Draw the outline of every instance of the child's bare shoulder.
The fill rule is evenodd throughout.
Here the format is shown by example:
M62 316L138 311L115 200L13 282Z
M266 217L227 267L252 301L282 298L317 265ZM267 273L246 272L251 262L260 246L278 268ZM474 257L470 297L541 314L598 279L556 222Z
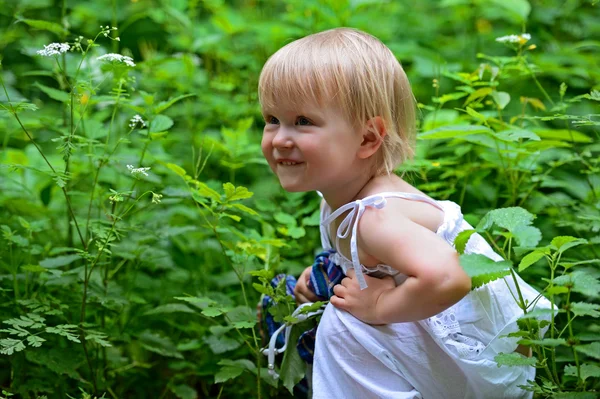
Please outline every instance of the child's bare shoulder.
M386 204L383 208L379 209L369 208L362 217L365 219L366 224L395 223L402 223L402 219L407 219L435 233L442 224L444 220L444 212L440 209L427 202L420 201L395 197L388 197ZM397 176L383 176L374 180L365 188L363 197L385 192L409 193L427 196L417 189Z

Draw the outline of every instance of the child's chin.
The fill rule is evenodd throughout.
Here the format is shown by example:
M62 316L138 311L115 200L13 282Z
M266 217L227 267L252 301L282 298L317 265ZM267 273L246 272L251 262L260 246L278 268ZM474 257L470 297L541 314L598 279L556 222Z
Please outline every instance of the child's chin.
M303 192L310 191L310 189L301 185L295 184L284 184L286 183L280 181L280 185L281 184L283 189L288 192Z

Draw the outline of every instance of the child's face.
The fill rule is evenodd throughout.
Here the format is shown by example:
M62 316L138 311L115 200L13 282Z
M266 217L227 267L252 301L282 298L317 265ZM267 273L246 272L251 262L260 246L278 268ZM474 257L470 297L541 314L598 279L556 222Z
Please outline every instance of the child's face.
M261 145L263 153L271 168L278 177L282 187L288 191L308 191L317 190L324 192L329 188L351 179L357 168L356 154L362 139L342 113L331 106L323 107L316 105L304 106L300 109L282 104L273 109L264 109L265 126Z

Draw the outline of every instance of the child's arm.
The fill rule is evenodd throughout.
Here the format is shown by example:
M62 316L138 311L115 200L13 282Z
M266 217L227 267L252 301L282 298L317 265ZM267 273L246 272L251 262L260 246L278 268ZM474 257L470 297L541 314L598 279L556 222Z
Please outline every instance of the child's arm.
M391 206L381 209L370 209L365 212L359 222L358 231L358 245L362 251L378 260L382 264L390 265L408 277L400 286L390 285L390 279L379 280L367 277L368 289L361 290L353 273L349 273L347 278L334 290L335 296L330 299L334 306L346 310L362 321L372 324L383 324L421 320L432 316L448 308L460 300L469 292L471 285L470 279L459 264L456 251L433 232L413 222L402 214L398 206Z

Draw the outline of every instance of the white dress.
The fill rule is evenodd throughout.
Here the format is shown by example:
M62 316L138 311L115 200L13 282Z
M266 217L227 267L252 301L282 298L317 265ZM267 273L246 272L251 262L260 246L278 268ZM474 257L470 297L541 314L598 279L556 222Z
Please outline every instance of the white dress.
M426 399L459 398L530 398L533 394L518 387L535 378L535 368L529 366L499 367L493 358L501 352L512 353L517 347L517 338L500 337L518 330L516 320L524 314L512 297L517 294L512 276L491 282L471 292L459 302L442 313L425 320L376 326L363 323L347 312L327 304L317 330L312 377L313 398L422 398ZM332 214L330 208L325 204L321 216L321 238L323 248L339 248L339 238L346 238L351 234L351 261L337 252L331 259L345 271L354 267L358 282L364 284L363 273L379 275L393 275L398 285L407 278L385 264L369 269L359 263L356 239L358 221L367 206L382 208L390 197L426 202L442 210L446 216L436 234L452 245L459 232L472 228L463 218L459 205L449 201L435 201L419 194L390 192L367 197L345 205ZM466 247L466 253L479 253L497 261L502 260L480 235L473 234ZM551 303L518 277L520 290L525 300L531 302L538 299L536 308L549 308ZM336 232L336 247L331 244L329 226L336 218L349 211Z

